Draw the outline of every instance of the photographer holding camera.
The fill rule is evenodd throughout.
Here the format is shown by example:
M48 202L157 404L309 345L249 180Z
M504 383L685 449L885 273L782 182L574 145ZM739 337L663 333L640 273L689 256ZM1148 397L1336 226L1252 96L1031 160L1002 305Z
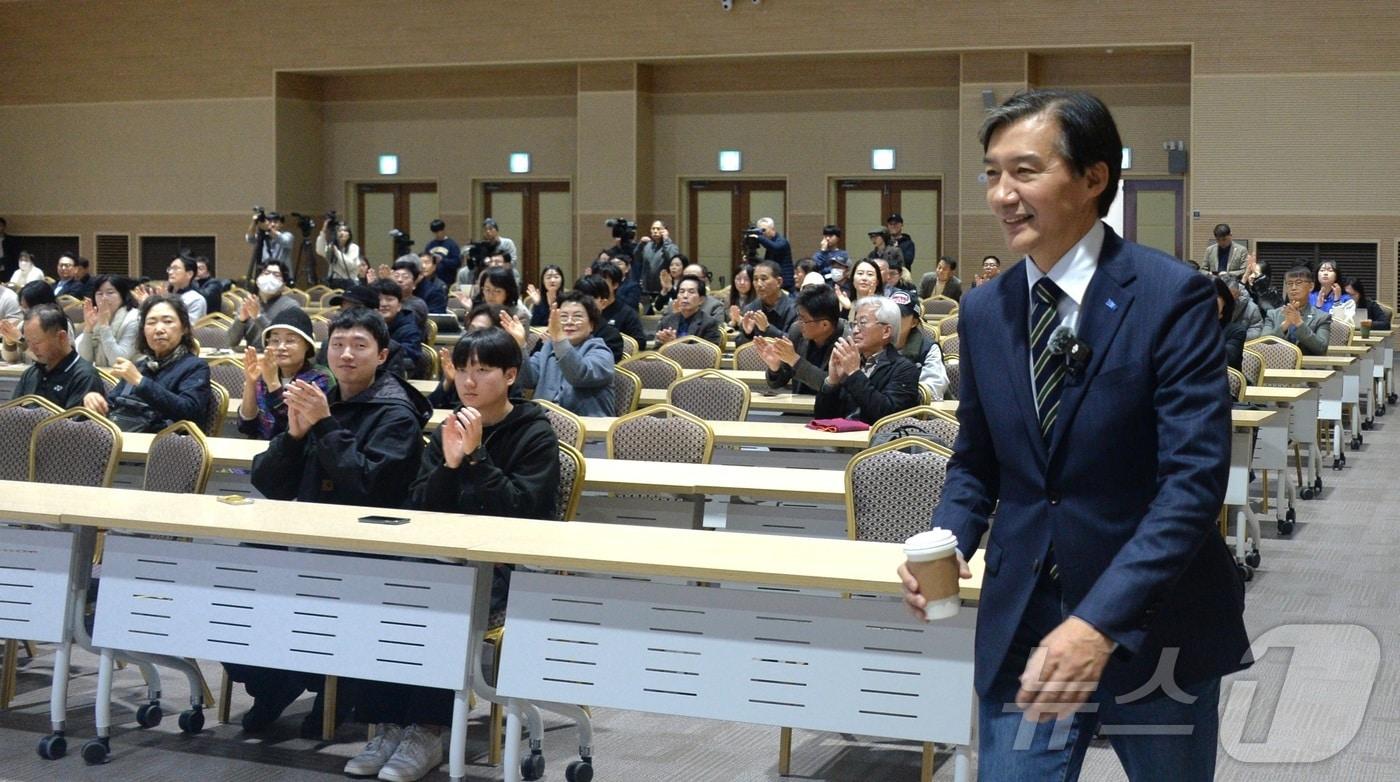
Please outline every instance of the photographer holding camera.
M361 269L362 264L359 246L353 240L353 235L348 224L339 221L335 211L326 213L323 231L317 236L315 249L317 254L325 258L327 265L327 283L330 287L346 290L359 283L363 276Z
M790 242L776 230L775 221L770 217L762 217L754 223L755 233L750 235L765 249L763 260L772 261L778 264L782 277L782 289L791 292L794 287L794 266Z
M660 292L660 276L673 258L680 254L680 250L670 237L669 231L661 220L655 220L650 227L650 235L641 238L639 257L633 267L641 267L640 272L643 277L642 288L646 293L655 294Z
M252 220L245 238L248 244L260 249L262 262L277 261L290 265L293 242L293 234L282 230L284 219L282 215L276 211L266 212L260 207L254 207Z

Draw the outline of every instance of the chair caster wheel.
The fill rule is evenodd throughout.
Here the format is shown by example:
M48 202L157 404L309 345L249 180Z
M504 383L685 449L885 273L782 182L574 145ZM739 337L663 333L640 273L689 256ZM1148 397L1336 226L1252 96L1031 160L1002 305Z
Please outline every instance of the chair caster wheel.
M1303 486L1299 492L1299 497L1303 500L1309 500L1313 499L1315 493L1312 487L1308 486Z
M1293 532L1296 521L1288 517L1288 519L1281 519L1277 521L1277 525L1278 533L1283 536L1289 536Z
M1315 477L1313 484L1313 488L1315 493L1320 493L1323 487L1323 483L1320 475Z
M1246 554L1245 561L1246 565L1251 568L1258 568L1261 562L1261 555L1257 548Z
M545 759L541 751L533 751L532 754L525 758L521 763L521 774L524 780L537 780L543 778L545 767Z
M1362 443L1361 437L1359 435L1352 438L1349 443L1351 450L1359 450Z
M593 769L590 762L585 760L578 760L570 763L565 770L565 778L567 782L590 782L593 778Z
M1344 463L1340 458L1334 457L1332 465L1332 469L1335 471L1342 471Z
M1253 569L1245 563L1237 563L1237 569L1243 581L1247 582L1252 581L1253 575Z
M1347 463L1347 458L1344 452L1339 457L1342 465L1345 466Z
M204 725L204 717L202 709L191 709L180 713L178 720L179 729L184 733L193 735L201 732Z
M38 745L37 750L40 757L47 760L55 760L66 756L66 738L62 735L56 734L52 734L41 739Z
M1363 421L1361 426L1362 430L1371 431L1374 427L1374 423L1370 421ZM1361 439L1358 435L1358 440Z
M1393 404L1400 402L1400 394L1394 393L1390 393L1387 398L1388 399L1388 403Z
M150 728L159 725L163 718L163 713L158 703L149 703L141 706L137 709L136 716L137 721L140 727L145 728Z
M81 755L84 761L89 765L93 765L102 764L106 762L110 754L110 749L107 738L95 738L84 743L81 749Z

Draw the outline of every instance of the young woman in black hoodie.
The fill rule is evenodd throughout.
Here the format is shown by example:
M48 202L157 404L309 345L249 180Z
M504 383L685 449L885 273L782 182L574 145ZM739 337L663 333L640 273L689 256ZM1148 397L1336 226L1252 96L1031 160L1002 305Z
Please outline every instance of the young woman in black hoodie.
M521 352L513 337L499 327L471 330L460 338L452 353L455 389L460 406L432 435L411 488L411 506L433 511L540 519L553 519L559 478L557 437L542 409L533 402L509 398L509 390L520 370ZM373 682L356 682L355 710L358 720L380 724L380 729L362 752L347 762L346 774L415 780L442 762L441 730L452 721L453 694L450 690ZM493 618L504 613L510 571L500 565L495 569L490 604Z

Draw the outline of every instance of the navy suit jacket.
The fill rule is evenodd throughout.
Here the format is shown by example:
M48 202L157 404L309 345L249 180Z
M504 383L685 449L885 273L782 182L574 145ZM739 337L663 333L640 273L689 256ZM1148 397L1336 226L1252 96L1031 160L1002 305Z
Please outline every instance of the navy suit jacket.
M1173 680L1184 686L1248 666L1248 641L1243 622L1243 584L1215 522L1225 494L1230 453L1230 403L1214 291L1210 280L1165 254L1124 241L1108 228L1095 273L1080 308L1078 335L1093 351L1083 372L1065 377L1058 416L1048 446L1039 433L1029 374L1028 287L1021 264L964 294L959 313L961 381L958 415L960 428L934 524L956 533L964 558L972 559L996 505L996 517L987 542L975 655L976 690L985 696L993 686L1052 542L1065 606L1120 644L1105 669L1100 685L1115 695L1130 691L1151 679L1164 647L1178 647Z

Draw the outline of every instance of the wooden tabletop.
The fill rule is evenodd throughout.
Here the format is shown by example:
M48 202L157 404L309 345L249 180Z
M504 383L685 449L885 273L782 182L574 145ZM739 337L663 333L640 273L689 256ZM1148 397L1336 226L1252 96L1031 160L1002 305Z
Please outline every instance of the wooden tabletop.
M815 396L789 393L765 394L754 390L751 394L750 409L798 414L812 416ZM667 399L667 391L663 389L653 389L643 388L640 393L639 406L646 406L665 403Z
M715 435L715 443L723 445L740 445L808 449L834 448L863 449L868 445L869 431L831 433L808 428L805 424L763 421L706 421ZM608 430L617 419L613 417L582 417L588 440L604 440Z
M1271 421L1275 416L1279 415L1278 411L1265 410L1250 410L1232 409L1232 427L1246 429L1257 428Z
M59 493L42 484L0 482L9 516L164 535L219 538L238 541L417 557L446 557L537 566L551 569L596 571L717 581L729 581L898 595L902 591L894 569L904 560L899 544L725 532L651 528L625 525L570 523L331 505L297 504L260 499L244 506L228 506L209 495L178 495L86 487L66 487ZM973 578L963 583L962 596L973 601L980 595L981 556L972 561ZM408 524L393 526L358 523L360 516L387 513L411 518Z
M1335 374L1335 370L1327 369L1263 369L1263 377L1264 381L1299 382L1313 384L1325 382Z
M1301 361L1303 368L1311 368L1334 367L1340 368L1345 367L1356 361L1355 356L1333 355L1326 356L1302 356Z
M1311 387L1299 387L1291 386L1279 387L1257 386L1245 388L1244 401L1257 403L1261 402L1274 403L1290 403L1295 402L1315 392Z
M1328 346L1328 352L1329 356L1333 355L1352 356L1364 356L1372 350L1372 346L1362 345L1342 345L1338 346Z

